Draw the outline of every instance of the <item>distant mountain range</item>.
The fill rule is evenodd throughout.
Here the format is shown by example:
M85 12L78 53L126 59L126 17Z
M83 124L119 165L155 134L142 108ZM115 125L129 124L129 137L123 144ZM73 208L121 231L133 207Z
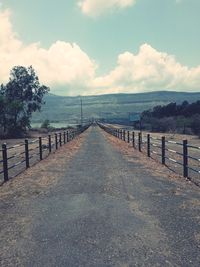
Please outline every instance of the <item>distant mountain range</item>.
M173 102L180 103L186 100L191 103L200 100L200 93L173 92L165 91L158 91L160 92L155 92L132 94L114 94L91 96L82 96L83 107L83 111L84 119L94 118L97 119L101 118L108 119L128 119L130 113L137 113L153 107L157 105L164 105L168 103ZM45 97L46 104L42 107L42 111L34 114L32 121L33 123L45 121L43 120L48 119L52 122L80 123L80 96L72 97L64 96L60 96L49 94Z

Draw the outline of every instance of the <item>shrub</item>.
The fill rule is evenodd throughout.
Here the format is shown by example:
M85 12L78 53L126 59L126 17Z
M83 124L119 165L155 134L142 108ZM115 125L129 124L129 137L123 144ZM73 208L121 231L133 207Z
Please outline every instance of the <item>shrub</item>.
M40 128L48 129L52 126L50 126L50 121L47 119L42 123Z

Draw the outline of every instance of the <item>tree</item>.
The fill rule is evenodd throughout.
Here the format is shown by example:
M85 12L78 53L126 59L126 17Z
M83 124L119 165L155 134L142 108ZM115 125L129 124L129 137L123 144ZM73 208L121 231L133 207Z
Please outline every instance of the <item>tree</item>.
M0 126L1 126L0 128L2 128L0 134L2 134L5 130L5 126L4 128L5 122L5 109L6 107L5 100L2 94L1 93L1 88L0 90ZM2 88L3 86L0 87Z
M41 128L47 129L51 128L50 123L51 122L47 119L41 124Z
M3 126L5 135L14 136L18 136L25 132L30 126L30 120L33 112L41 109L42 104L44 104L43 96L49 91L49 88L45 86L40 84L38 77L35 72L32 66L26 68L22 66L16 66L11 70L9 82L5 85L6 86L2 85L0 91L1 100L0 101L4 104L0 107L4 109L3 114L4 120L2 117L0 122Z
M200 136L200 115L197 114L193 116L192 120L191 127L193 131L196 135Z

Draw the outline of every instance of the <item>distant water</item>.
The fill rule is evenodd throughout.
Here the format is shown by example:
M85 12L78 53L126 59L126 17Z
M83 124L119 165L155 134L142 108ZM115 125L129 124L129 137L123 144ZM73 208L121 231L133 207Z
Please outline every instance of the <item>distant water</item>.
M70 124L66 122L57 122L55 123L50 123L50 127L51 126L55 128L66 128L70 126L73 126L71 127L78 125L76 124ZM34 128L40 128L42 123L31 123L31 127Z

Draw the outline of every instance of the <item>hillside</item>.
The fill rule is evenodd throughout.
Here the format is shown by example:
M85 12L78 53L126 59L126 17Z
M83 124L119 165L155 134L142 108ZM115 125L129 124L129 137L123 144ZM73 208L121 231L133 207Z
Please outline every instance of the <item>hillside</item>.
M190 103L200 99L200 93L171 92L163 91L158 92L143 93L133 94L115 94L92 96L82 96L83 104L83 108L84 118L88 119L89 118L122 119L127 119L129 113L134 112L141 112L154 106L159 105L164 105L171 102L175 102L180 103L186 99ZM40 122L48 119L52 122L80 123L80 96L74 97L59 96L50 94L45 97L46 104L43 107L41 112L35 113L33 117L32 122Z

